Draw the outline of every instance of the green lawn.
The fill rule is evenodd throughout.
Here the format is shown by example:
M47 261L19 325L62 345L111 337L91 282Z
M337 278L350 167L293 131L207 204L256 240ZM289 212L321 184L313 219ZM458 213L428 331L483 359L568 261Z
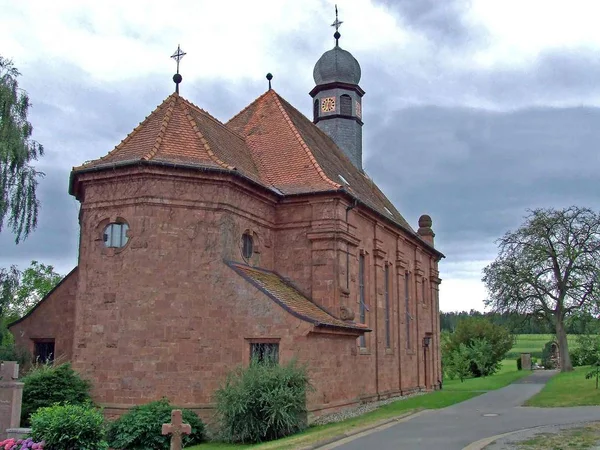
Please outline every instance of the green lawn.
M290 437L267 443L255 445L239 445L212 443L203 444L189 448L195 450L234 450L246 448L265 450L290 450L309 445L338 435L355 431L378 422L426 409L439 409L470 399L486 391L501 388L530 373L525 371L518 372L515 370L511 372L506 371L486 378L464 380L464 384L457 380L445 382L443 390L417 396L389 404L367 414L341 422L319 426L310 427L304 432Z
M524 406L549 407L557 407L580 406L600 405L600 389L595 389L595 379L585 379L585 374L591 369L588 367L578 367L572 372L561 373L551 379L542 390L542 391L527 401Z
M534 358L541 358L541 354L544 346L546 343L555 339L554 335L550 334L517 334L515 344L511 349L506 356L507 359L515 359L520 356L521 353L531 353ZM567 335L569 349L572 350L576 347L576 335Z

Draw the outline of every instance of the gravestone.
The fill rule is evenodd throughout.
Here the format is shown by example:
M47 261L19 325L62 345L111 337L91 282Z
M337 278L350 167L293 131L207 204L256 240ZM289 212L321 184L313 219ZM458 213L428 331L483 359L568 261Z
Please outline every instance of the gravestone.
M182 417L182 410L173 410L171 416L171 424L162 424L162 434L165 435L171 434L171 443L170 450L182 450L182 434L191 434L191 426L188 424L183 424Z
M6 429L12 429L19 428L20 422L23 387L23 383L17 381L19 372L19 366L16 362L10 361L1 362L0 369L0 431L2 440L6 438Z
M521 353L521 366L522 370L532 370L531 354L529 353Z

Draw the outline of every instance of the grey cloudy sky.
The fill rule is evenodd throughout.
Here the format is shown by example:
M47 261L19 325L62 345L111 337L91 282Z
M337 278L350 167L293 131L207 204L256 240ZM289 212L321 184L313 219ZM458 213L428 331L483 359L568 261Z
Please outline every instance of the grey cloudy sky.
M342 24L340 45L353 53L362 66L365 165L367 171L415 227L420 213L432 214L437 246L448 256L442 263L441 307L445 310L483 308L484 289L480 281L482 268L495 257L494 239L520 224L528 208L579 205L600 209L598 190L600 125L600 4L594 0L337 0ZM332 47L333 1L127 1L20 1L0 0L0 55L11 58L23 74L19 84L29 92L34 105L30 115L38 139L48 152L38 166L48 175L40 183L42 210L38 230L18 247L8 232L0 234L0 267L16 264L24 269L33 258L52 265L65 274L77 263L78 203L66 193L70 167L106 154L172 91L173 62L168 58L179 43L188 54L182 61L182 94L220 119L227 120L266 89L265 72L273 72L275 90L307 115L311 112L312 67L322 53Z

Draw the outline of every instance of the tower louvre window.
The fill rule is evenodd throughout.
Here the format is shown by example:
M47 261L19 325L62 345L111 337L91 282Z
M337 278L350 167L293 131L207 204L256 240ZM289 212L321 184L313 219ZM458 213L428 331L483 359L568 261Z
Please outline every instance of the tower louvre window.
M345 94L340 97L340 111L342 115L352 116L352 100L350 96Z
M319 115L319 100L317 99L315 99L313 106L313 117L315 121L318 119Z

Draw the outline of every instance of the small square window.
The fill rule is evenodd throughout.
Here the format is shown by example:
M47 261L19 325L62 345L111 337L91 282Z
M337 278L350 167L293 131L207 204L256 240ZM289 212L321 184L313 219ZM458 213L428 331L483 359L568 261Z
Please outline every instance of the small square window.
M272 363L277 364L279 360L279 343L250 343L250 356L252 361L256 361L258 363Z
M36 362L43 363L52 363L54 360L55 348L55 344L54 340L49 340L47 341L36 341L34 344L34 357Z

